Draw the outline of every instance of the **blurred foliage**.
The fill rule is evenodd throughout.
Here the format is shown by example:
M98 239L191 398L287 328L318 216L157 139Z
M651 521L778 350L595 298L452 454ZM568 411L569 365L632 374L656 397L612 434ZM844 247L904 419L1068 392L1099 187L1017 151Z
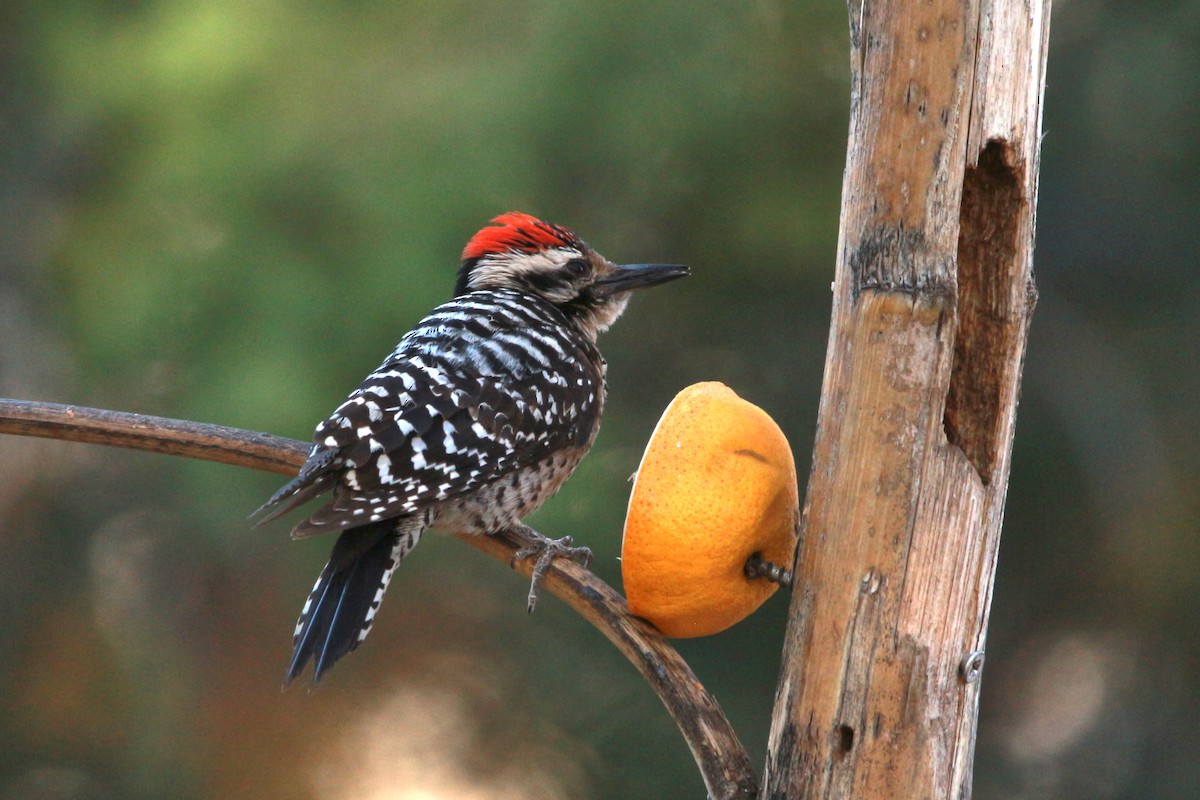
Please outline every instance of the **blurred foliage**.
M197 419L303 437L427 310L448 296L460 247L493 214L520 208L574 228L615 261L684 261L695 277L642 296L601 344L610 362L610 409L596 450L534 525L591 544L601 576L615 584L627 482L660 411L682 385L721 379L777 417L803 464L812 439L826 335L848 105L845 11L838 3L661 4L163 0L16 2L0 7L0 394ZM315 693L274 691L286 664L291 626L329 543L288 543L285 525L251 532L244 518L278 483L273 477L147 455L12 438L0 440L0 798L691 797L703 790L684 746L652 694L604 640L552 600L526 617L522 581L453 541L431 537L401 570L372 638ZM976 798L1194 798L1200 783L1200 585L1199 295L1195 110L1200 104L1200 3L1062 0L1054 11L1036 264L1041 295L1030 345L990 636L976 774ZM680 646L762 763L786 608L782 597L730 632Z

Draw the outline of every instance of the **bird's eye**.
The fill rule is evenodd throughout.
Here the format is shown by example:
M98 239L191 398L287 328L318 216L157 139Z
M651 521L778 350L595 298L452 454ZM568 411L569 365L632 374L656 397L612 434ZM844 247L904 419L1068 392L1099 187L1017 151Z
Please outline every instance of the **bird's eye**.
M564 267L573 277L584 277L590 270L590 266L587 260L582 258L576 258L567 262Z

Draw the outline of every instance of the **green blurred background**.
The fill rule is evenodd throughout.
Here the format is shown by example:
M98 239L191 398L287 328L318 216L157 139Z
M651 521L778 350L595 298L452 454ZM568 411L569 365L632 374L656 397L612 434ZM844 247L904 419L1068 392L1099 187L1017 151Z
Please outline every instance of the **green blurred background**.
M641 296L602 344L611 366L609 415L595 451L534 526L590 544L600 576L615 584L627 482L660 411L682 386L721 379L774 415L808 464L826 339L849 100L845 10L839 3L375 2L9 0L0 18L0 395L123 409L266 430L303 439L425 311L448 296L461 245L495 213L520 208L574 228L613 260L688 262L695 277ZM281 482L273 476L147 454L11 437L0 439L0 798L700 798L703 788L681 739L650 690L606 641L552 598L526 616L523 579L454 540L429 537L399 571L371 638L316 691L279 692L294 620L331 542L289 542L285 524L252 531L245 517ZM985 672L975 785L977 798L1192 798L1200 794L1200 425L1200 278L1197 273L1200 2L1059 0L1052 25L1036 270L1041 297L1031 334ZM762 765L786 608L782 594L732 631L679 645Z

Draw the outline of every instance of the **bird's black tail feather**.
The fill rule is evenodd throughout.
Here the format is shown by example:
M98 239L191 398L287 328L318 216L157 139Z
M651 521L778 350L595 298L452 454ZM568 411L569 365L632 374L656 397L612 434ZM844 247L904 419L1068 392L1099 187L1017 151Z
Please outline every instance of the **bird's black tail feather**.
M312 681L315 685L335 662L358 646L369 633L375 615L394 570L404 556L415 547L424 528L423 521L402 518L382 521L347 530L341 534L302 611L294 635L294 654L284 682L288 686L303 670L311 657L314 661Z

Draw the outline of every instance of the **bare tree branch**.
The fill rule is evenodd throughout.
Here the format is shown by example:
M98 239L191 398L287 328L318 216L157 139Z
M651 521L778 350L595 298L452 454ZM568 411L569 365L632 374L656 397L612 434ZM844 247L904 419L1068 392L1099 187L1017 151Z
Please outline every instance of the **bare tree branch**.
M305 459L311 445L296 440L222 426L138 414L75 406L0 398L0 433L29 436L111 446L179 456L251 468L286 475L294 475Z
M969 799L983 653L1008 478L1024 351L1034 300L1032 265L1041 118L1051 0L850 0L851 116L830 337L803 531L761 796L830 800L890 798Z
M712 798L753 797L757 791L757 782L748 755L716 700L707 693L685 661L655 629L629 613L624 597L583 567L561 558L548 570L543 585L603 633L624 654L650 684L676 722L690 749ZM295 474L304 460L310 445L296 440L215 425L92 408L0 398L0 434L12 434L106 445L187 457L290 475ZM505 537L460 536L461 540L508 564L519 545ZM515 569L528 576L532 565L527 561L517 562Z

